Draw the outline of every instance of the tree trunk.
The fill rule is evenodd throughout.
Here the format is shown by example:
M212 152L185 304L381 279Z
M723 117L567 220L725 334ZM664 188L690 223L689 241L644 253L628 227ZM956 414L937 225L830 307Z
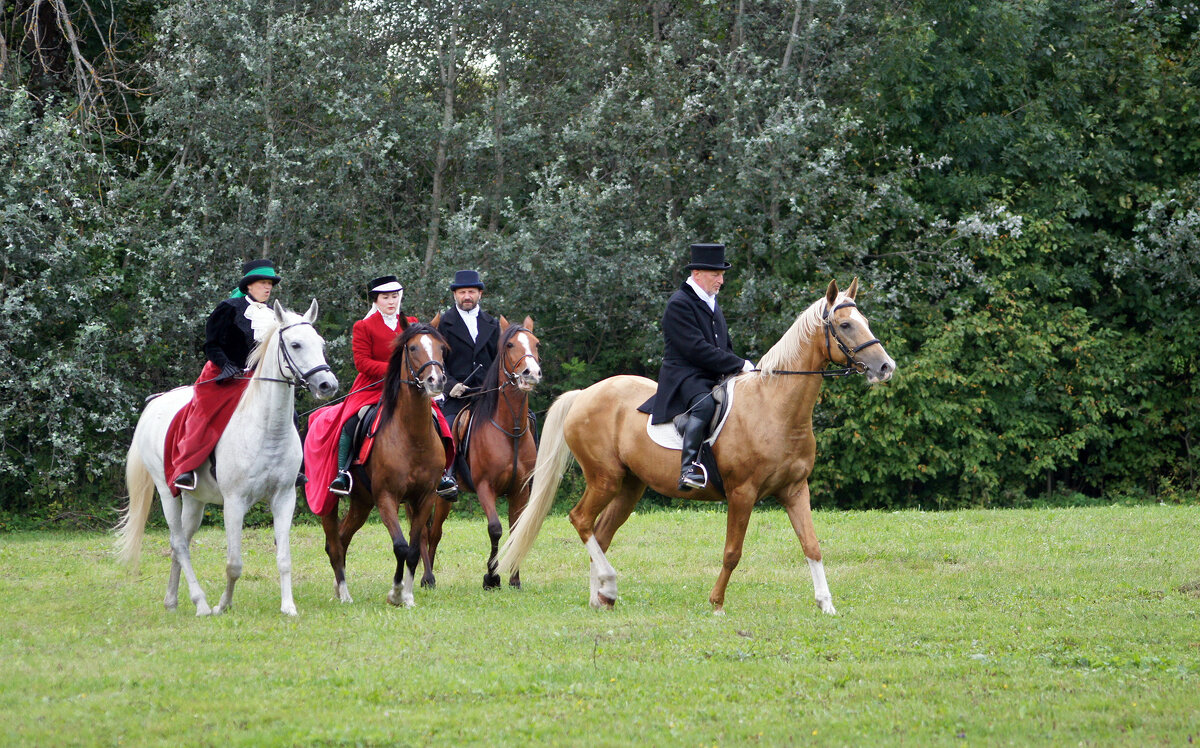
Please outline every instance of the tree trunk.
M496 92L493 109L494 164L495 172L492 185L492 193L488 229L493 234L498 231L505 178L505 156L503 144L504 131L503 126L506 102L506 70L504 49L507 45L507 17L502 26L502 32L495 50L497 61L497 75Z
M443 87L443 113L441 129L435 157L428 236L423 268L423 277L427 277L431 271L439 240L443 184L446 169L449 140L454 121L455 87L457 72L457 25L459 20L460 6L455 4L452 14L448 37L439 57L439 66Z

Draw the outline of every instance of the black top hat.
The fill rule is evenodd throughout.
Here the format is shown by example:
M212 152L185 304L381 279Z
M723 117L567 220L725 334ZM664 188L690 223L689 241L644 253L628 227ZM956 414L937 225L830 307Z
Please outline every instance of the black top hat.
M452 292L461 288L474 287L483 290L485 286L480 277L478 272L474 270L460 270L455 273L454 281L448 286Z
M725 245L719 244L696 243L690 245L691 257L691 262L683 268L687 270L700 269L705 270L728 270L732 265L725 261Z
M403 291L403 286L395 275L387 275L373 279L367 285L367 292L370 299L374 300L375 296L381 293L386 293L399 291Z
M243 276L238 287L242 294L246 294L248 285L256 281L269 280L276 284L280 283L282 279L277 273L273 262L268 259L258 259L244 263L242 268Z

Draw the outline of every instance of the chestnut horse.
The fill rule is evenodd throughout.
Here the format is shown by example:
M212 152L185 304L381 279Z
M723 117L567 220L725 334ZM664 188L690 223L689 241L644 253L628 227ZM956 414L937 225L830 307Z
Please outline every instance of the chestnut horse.
M528 396L542 377L538 350L539 340L532 332L533 320L526 316L523 325L513 325L501 316L501 334L498 344L498 354L483 381L490 384L454 424L456 443L464 444L471 482L487 518L490 551L483 583L485 590L501 587L501 578L496 572L496 561L502 528L496 507L497 497L508 497L508 521L511 528L528 501L529 493L528 477L536 460L536 441L529 415ZM422 586L434 587L433 564L444 521L450 510L450 503L439 498L427 540ZM511 586L520 588L519 572L514 571L509 580ZM467 478L460 470L458 477L460 485L467 485Z
M352 602L345 578L345 557L352 537L364 523L374 504L391 538L397 566L387 600L392 605L414 606L413 586L416 564L420 557L421 538L432 513L436 489L445 461L445 451L431 414L429 399L442 393L446 380L443 364L447 344L435 329L424 324L411 324L396 339L384 381L380 407L381 416L366 464L354 466L355 477L348 510L339 523L337 501L322 516L327 551L335 576L335 597L342 602ZM410 523L410 539L405 540L398 514L402 503Z
M865 374L869 384L887 381L896 368L855 304L857 278L843 295L832 281L824 297L807 308L763 358L757 370L736 378L733 407L713 448L728 497L727 530L721 571L709 598L715 613L722 614L727 583L740 558L751 510L759 499L773 494L784 507L801 544L813 580L817 605L827 614L835 613L811 516L808 479L816 459L812 412L829 361ZM654 382L639 376L617 376L560 396L548 412L534 473L531 498L501 551L500 570L516 570L527 554L553 502L562 476L572 455L582 468L587 488L569 516L590 557L590 604L597 608L614 606L617 598L616 572L605 555L617 529L627 520L647 485L665 496L717 501L724 498L711 487L683 492L678 489L679 452L657 445L647 434L647 416L636 409L657 390Z

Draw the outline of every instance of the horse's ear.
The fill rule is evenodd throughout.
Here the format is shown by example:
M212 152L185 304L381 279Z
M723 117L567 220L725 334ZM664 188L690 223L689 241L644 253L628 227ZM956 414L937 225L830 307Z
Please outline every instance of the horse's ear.
M430 324L434 329L438 329L440 324L442 312L438 311L430 322Z
M856 276L853 280L846 292L846 294L851 300L855 299L856 294L858 289L858 277Z
M524 327L531 332L533 332L534 322L530 316L526 316L523 323L523 327Z
M503 332L511 325L504 315L501 315L499 319L500 331Z
M828 286L825 297L827 310L831 309L838 295L838 289L835 278Z
M309 308L304 315L304 319L311 324L317 319L319 309L317 300L314 298L311 303Z
M282 303L277 299L272 306L277 320L280 325L284 324L284 314L286 310Z

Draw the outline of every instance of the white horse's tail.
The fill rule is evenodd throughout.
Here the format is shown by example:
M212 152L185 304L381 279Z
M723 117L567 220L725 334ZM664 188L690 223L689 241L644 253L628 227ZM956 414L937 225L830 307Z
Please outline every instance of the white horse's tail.
M127 457L126 470L126 483L129 494L129 504L122 510L120 522L114 530L117 535L116 552L121 562L135 569L138 563L146 524L151 509L156 488L151 475L143 462L136 437L131 444Z
M564 438L564 425L567 414L582 390L573 390L560 395L549 409L541 435L535 466L529 479L532 483L530 499L514 525L500 552L498 568L500 574L510 574L516 570L531 548L552 505L563 475L573 456Z

